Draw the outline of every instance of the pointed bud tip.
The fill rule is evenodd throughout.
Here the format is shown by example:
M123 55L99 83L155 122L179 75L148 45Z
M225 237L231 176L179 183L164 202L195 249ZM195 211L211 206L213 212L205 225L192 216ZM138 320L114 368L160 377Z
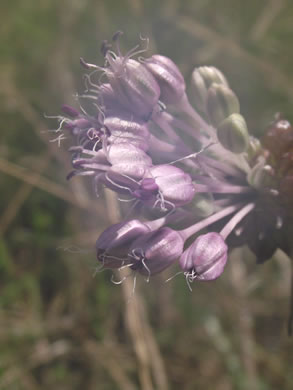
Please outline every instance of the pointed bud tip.
M245 152L247 150L249 141L249 136L247 126L245 120L242 115L237 113L233 113L227 118L218 126L217 131L217 135L220 142L224 148L232 152L237 154Z
M200 66L202 67L195 68L192 74L191 81L191 92L194 103L197 109L203 112L207 111L206 110L206 105L208 90L212 84L222 84L228 86L228 82L222 72L216 68L212 66Z
M237 97L231 89L225 85L219 84L212 84L208 91L207 102L206 109L211 123L216 127L227 118L232 114L240 112L240 107L239 102Z

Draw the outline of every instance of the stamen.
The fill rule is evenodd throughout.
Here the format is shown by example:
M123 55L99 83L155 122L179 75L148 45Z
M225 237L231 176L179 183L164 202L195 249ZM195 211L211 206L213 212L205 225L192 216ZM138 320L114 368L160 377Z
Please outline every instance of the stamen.
M79 171L75 170L71 172L66 176L66 180L69 180L75 176L91 176L96 174L96 171Z
M101 69L101 68L94 64L88 63L81 57L80 58L80 64L86 69Z
M51 142L56 142L57 140L58 146L59 148L61 145L61 141L67 139L67 137L65 137L63 133L61 134L57 137L54 139L48 141Z
M145 262L145 258L142 258L141 262L142 262L144 268L147 270L148 274L146 281L148 283L150 280L151 272L149 268L148 267Z
M110 179L108 172L106 172L105 177L110 183L118 188L123 189L130 192L131 195L133 191L132 192L131 188L124 186L121 185L115 182L114 180Z
M122 54L120 46L120 38L123 34L123 32L119 30L113 35L112 40L116 43L117 51L119 56L122 57Z
M174 274L174 275L169 278L165 280L165 284L166 283L172 280L177 276L182 274L183 272L184 271L180 271Z
M189 288L190 292L192 292L192 288L190 282L194 281L191 279L190 281L190 272L184 272L184 274L188 288Z
M171 165L184 160L192 158L197 158L197 156L204 152L206 150L210 147L215 144L214 142L210 142L210 143L204 146L197 152L193 153L169 163L168 165Z
M101 45L101 46L100 50L103 56L106 57L107 53L112 46L107 40L104 40Z
M117 281L114 280L115 275L113 274L112 273L111 279L110 279L113 284L118 285L122 284L126 279L128 276L124 276L121 280Z

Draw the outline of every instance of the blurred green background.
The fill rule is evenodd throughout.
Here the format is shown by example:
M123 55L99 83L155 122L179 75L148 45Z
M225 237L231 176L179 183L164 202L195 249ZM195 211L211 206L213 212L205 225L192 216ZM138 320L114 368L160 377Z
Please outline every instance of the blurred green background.
M70 169L67 140L59 147L47 130L56 128L56 121L43 117L60 113L61 103L75 103L74 94L83 90L79 56L91 62L103 64L99 49L102 39L109 39L117 29L125 31L121 43L124 50L130 49L139 41L139 35L150 37L150 52L170 56L178 65L188 80L194 66L205 64L218 66L225 74L241 102L241 108L252 133L261 135L277 110L292 120L293 78L292 38L293 34L293 3L288 0L247 1L233 0L160 0L1 0L0 85L1 112L0 157L0 390L78 390L136 390L210 389L289 390L293 388L293 343L286 333L290 284L290 263L281 252L264 266L256 266L254 257L245 249L234 252L223 276L212 284L195 284L191 294L182 276L165 283L174 270L154 278L147 284L141 278L131 300L132 281L128 280L118 287L110 282L111 273L101 272L94 277L95 259L94 245L99 232L119 218L116 198L109 192L96 199L87 180L79 177L68 183L65 178Z

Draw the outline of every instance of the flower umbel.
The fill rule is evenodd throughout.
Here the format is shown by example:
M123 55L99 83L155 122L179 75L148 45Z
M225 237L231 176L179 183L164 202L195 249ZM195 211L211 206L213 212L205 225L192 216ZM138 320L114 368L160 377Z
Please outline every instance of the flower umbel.
M277 115L264 137L260 141L249 134L246 122L241 113L239 101L222 72L214 67L205 66L194 69L191 80L191 97L187 96L185 79L171 59L157 54L147 58L137 56L147 51L136 46L123 56L120 46L121 31L114 35L112 43L104 42L101 50L105 58L104 67L81 61L82 65L93 72L86 75L86 90L78 99L86 98L90 107L89 112L63 105L64 116L59 117L60 124L58 131L69 134L73 140L71 148L73 170L68 177L81 175L91 177L97 194L102 186L106 186L131 203L131 211L137 219L129 219L106 229L97 240L97 257L103 267L119 269L126 266L148 278L177 262L181 268L188 282L213 280L220 276L226 265L229 249L247 244L256 256L258 264L270 259L278 247L291 257L293 248L291 237L293 212L293 130L289 122ZM104 75L105 82L101 81L100 73Z

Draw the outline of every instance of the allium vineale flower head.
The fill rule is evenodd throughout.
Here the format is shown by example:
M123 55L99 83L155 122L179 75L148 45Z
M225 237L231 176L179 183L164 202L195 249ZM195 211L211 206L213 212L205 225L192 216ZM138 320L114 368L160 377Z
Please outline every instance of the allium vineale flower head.
M96 241L97 259L103 267L114 269L126 267L149 278L177 262L189 285L194 281L212 281L221 275L227 262L229 249L247 244L256 256L258 264L270 259L278 247L290 256L293 248L291 236L293 212L293 129L289 122L277 116L261 141L250 135L237 98L221 71L212 66L202 66L194 69L190 82L190 96L187 95L184 77L171 59L159 54L146 57L146 50L136 47L123 55L119 43L121 32L114 34L112 43L104 41L102 47L105 62L103 66L88 63L82 59L81 63L89 72L85 75L86 89L79 99L87 99L90 106L89 112L64 105L58 131L71 135L73 142L71 151L73 171L67 176L91 176L97 195L102 187L110 188L130 203L133 216L105 230Z

